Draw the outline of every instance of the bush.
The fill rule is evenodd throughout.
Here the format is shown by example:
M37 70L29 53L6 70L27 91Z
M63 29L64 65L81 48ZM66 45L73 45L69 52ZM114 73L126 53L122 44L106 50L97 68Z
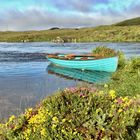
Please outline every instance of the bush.
M125 140L132 139L139 139L140 131L138 127L140 124L140 115L138 103L137 98L121 97L116 96L115 91L111 90L106 93L102 91L99 91L93 88L87 88L81 87L77 88L73 87L73 88L66 89L60 92L59 94L49 97L42 102L39 106L34 109L29 109L22 115L16 119L13 115L6 124L0 124L0 137L2 140L7 139L7 140L14 139L19 139L17 140L23 139L28 140L32 139L37 140L39 139L44 140L51 140L55 139L62 140L92 140L92 139L96 140L127 139Z
M93 51L92 50L93 54L98 55L102 57L112 57L117 55L117 54L114 49L107 48L106 46L100 46L96 47Z
M119 51L117 52L118 58L118 68L123 68L125 66L126 62L125 56L123 52Z

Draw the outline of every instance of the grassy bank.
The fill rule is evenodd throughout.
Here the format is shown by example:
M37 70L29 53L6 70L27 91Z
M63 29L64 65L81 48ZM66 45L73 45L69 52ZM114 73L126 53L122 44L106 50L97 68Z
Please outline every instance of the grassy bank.
M125 96L129 95L130 96L135 96L140 95L140 57L138 58L134 58L130 61L126 61L125 63L127 64L122 64L122 68L121 66L116 73L114 73L113 77L112 75L112 79L111 82L107 85L110 85L108 86L112 88L120 95Z
M51 140L55 139L64 140L140 140L140 97L140 74L139 76L140 68L140 57L129 61L125 61L121 57L119 64L119 68L117 72L113 76L111 82L107 83L100 88L90 87L74 87L60 91L54 95L46 98L38 105L33 109L29 109L23 114L16 118L12 115L9 119L5 124L0 124L0 139L5 140L25 140L39 140L37 139L46 140Z
M138 26L101 26L93 28L89 28L71 29L56 29L52 30L36 31L17 32L0 32L0 41L3 42L32 42L49 41L49 42L57 39L57 37L58 37L65 42L92 42L97 41L102 42L102 41L106 42L110 41L111 42L140 42L140 25L136 25Z

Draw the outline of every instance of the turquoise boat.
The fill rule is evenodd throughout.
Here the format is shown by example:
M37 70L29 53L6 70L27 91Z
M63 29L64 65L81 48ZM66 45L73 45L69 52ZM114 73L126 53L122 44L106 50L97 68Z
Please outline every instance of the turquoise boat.
M72 68L86 70L102 71L111 72L115 72L117 68L118 62L118 57L116 56L108 58L102 58L91 55L75 55L71 54L67 55L63 54L56 54L50 55L50 54L46 56L49 61L54 64L60 66L70 68Z
M68 79L71 79L83 81L91 83L104 83L110 80L112 73L108 72L100 71L94 71L84 70L84 71L79 69L75 69L62 67L51 64L49 66L48 64L47 70L49 74L57 75L57 76Z

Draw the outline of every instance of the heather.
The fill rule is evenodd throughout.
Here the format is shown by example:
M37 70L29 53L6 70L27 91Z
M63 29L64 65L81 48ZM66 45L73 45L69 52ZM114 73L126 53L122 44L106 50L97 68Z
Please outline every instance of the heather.
M26 110L26 112L17 118L13 116L10 117L6 124L0 124L0 137L2 140L7 139L21 139L29 140L46 139L50 140L55 139L67 140L71 139L76 140L92 140L92 139L96 140L127 139L140 139L140 131L139 126L140 115L139 100L135 97L131 98L127 96L123 97L117 95L115 90L111 89L107 92L99 90L95 88L79 87L71 87L61 91L53 96L47 98L42 101L40 105L36 106L36 108Z

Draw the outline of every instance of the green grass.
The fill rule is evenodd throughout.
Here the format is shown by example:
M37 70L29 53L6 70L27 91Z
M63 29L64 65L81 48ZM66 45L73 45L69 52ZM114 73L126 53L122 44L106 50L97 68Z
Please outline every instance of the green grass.
M35 31L17 32L0 32L0 41L3 42L23 42L23 40L26 40L28 42L35 42L46 41L50 42L58 37L62 38L65 42L92 42L96 41L111 42L140 42L140 25L136 25L138 26L101 26L93 28L89 28L71 29L57 29L53 30Z
M131 19L130 19L120 22L114 25L119 26L129 26L136 25L140 25L140 17L135 18Z
M139 95L140 97L140 57L136 58L134 58L130 61L126 62L126 64L125 64L121 62L122 68L121 65L117 72L115 72L110 83L109 82L109 87L114 89L119 95L126 96L137 96Z

